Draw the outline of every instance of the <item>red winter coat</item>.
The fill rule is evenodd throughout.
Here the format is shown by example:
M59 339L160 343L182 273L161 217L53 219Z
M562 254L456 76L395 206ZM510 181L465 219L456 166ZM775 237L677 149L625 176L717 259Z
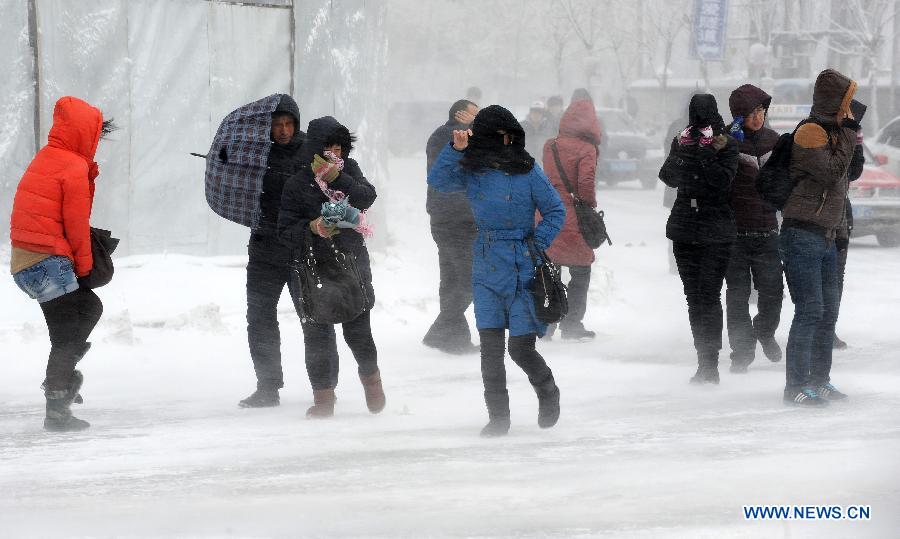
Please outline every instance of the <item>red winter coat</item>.
M566 217L564 227L548 250L549 257L556 263L568 266L589 266L594 260L594 252L586 243L579 230L572 197L562 180L551 149L553 141L556 141L560 160L569 181L579 198L594 208L597 204L596 199L595 172L601 135L596 113L591 102L586 100L572 102L561 118L558 138L549 140L545 143L543 151L543 167L546 174L559 193L566 208Z
M94 193L94 179L99 171L93 159L99 142L103 120L100 110L77 98L63 97L57 101L47 145L38 152L21 179L15 195L11 219L11 245L30 251L66 256L73 261L76 275L80 277L89 274L93 265L89 223Z

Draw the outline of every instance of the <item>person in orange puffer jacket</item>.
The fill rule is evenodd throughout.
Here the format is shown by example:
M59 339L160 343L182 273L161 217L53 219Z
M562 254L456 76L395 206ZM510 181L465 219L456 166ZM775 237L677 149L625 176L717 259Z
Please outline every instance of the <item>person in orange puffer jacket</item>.
M47 145L40 149L20 180L15 196L11 219L11 272L18 287L38 302L47 322L51 346L43 387L46 399L45 429L53 431L83 430L90 424L71 415L70 404L82 401L79 392L83 379L75 367L91 346L87 339L102 314L102 302L90 288L79 288L78 278L87 276L93 268L89 222L94 193L94 180L99 173L94 157L100 139L114 129L112 120L104 121L100 110L75 97L62 97L56 103Z

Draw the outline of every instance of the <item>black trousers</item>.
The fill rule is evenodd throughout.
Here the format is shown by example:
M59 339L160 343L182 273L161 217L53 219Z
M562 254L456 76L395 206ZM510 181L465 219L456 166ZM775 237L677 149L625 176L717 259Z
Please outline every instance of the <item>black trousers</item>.
M313 390L334 389L338 383L339 362L334 325L309 322L302 324L305 347L305 360L308 374ZM354 320L341 324L344 338L358 365L359 376L368 376L378 371L376 346L372 335L370 321L370 310L366 310Z
M505 363L504 329L481 329L479 333L481 345L481 371L487 407L491 416L509 416L508 398ZM535 350L536 334L519 336L509 337L508 344L511 358L527 375L530 383L534 386L540 386L553 376L544 358Z
M276 237L252 234L248 246L247 285L247 331L249 348L257 379L257 387L261 389L278 389L283 387L283 379L280 332L277 314L277 306L283 290L289 279L290 273L290 250L279 243Z
M77 363L86 351L87 339L102 315L103 307L101 300L91 289L79 288L78 290L40 304L44 316L48 327L51 346L46 372L44 387L47 392L64 390L69 386Z
M564 319L559 323L563 329L567 326L581 326L584 317L586 313L587 298L591 275L591 266L567 266L570 274L570 279L567 287L568 311Z
M473 224L469 223L456 224L432 223L431 232L438 249L440 280L439 294L440 302L440 313L426 334L426 340L436 343L443 343L450 347L469 344L471 340L471 332L464 314L472 302L472 248L477 232Z
M731 256L726 275L726 301L728 337L732 351L731 360L748 365L754 360L757 339L773 337L780 321L784 288L782 264L778 250L778 235L774 234L767 237L738 237L732 246ZM751 319L749 305L751 290L751 281L758 293L757 314Z
M718 352L722 346L723 312L721 302L721 292L730 257L731 243L694 244L674 242L673 249L688 306L688 312L694 344L700 363L717 364Z

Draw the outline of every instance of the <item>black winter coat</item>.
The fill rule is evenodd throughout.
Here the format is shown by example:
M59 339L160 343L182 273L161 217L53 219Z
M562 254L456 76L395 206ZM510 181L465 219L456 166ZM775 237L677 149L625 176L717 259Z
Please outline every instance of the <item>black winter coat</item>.
M442 193L429 186L427 191L426 210L430 216L432 225L443 226L451 228L463 226L468 230L474 227L474 219L471 208L465 193L460 192L448 193ZM448 143L452 141L452 134L454 130L466 129L469 127L454 121L450 121L437 128L428 139L426 147L427 171L429 171L440 153Z
M753 132L745 129L745 141L737 143L740 153L738 171L733 184L732 195L732 204L738 229L745 232L760 232L777 230L778 226L774 207L763 200L756 188L756 178L768 155L772 150L779 137L778 133L766 127L762 127L759 131Z
M300 170L302 164L301 157L301 150L306 134L300 130L299 108L292 97L284 95L274 112L288 112L294 117L295 129L295 135L287 145L281 145L273 142L268 159L268 169L263 179L263 189L260 195L260 217L254 233L267 236L276 236L278 219L283 188L287 180Z
M316 183L310 165L316 152L321 156L327 137L342 126L333 117L328 116L310 121L302 153L302 166L299 172L288 180L284 188L278 222L278 232L282 243L292 248L297 256L306 248L307 238L311 239L315 257L332 257L331 241L312 234L309 228L309 222L321 216L321 207L328 199ZM347 195L352 206L360 210L366 210L373 204L377 196L375 188L364 176L357 162L351 158L345 156L343 172L328 186ZM374 304L374 292L371 286L372 278L368 252L362 235L351 229L340 229L340 233L331 238L339 249L356 257L359 269L368 289L370 300Z
M717 151L711 146L681 146L677 137L673 139L670 152L659 173L660 179L667 185L677 189L677 196L667 223L666 236L673 241L693 244L722 243L732 243L736 236L735 218L731 205L731 186L737 171L739 152L737 142L731 136L723 135L726 141L725 146Z

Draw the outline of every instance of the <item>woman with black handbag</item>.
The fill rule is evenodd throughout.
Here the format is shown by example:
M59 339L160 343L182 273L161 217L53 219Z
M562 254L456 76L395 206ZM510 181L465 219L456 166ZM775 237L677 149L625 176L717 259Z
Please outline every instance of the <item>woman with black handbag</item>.
M558 326L563 340L587 341L595 338L595 332L585 329L583 322L587 306L587 297L591 274L591 265L595 259L593 250L600 246L595 233L587 238L585 232L592 233L590 220L597 219L594 209L597 205L595 173L601 136L600 128L593 102L587 97L572 102L561 118L558 137L546 141L543 150L543 165L549 179L558 192L566 208L566 220L562 230L548 250L548 254L555 263L568 267L570 276L568 287L568 313ZM545 339L553 335L551 329Z
M11 271L18 287L39 303L47 324L51 345L43 387L46 400L45 429L51 431L74 431L86 429L91 424L73 416L70 408L72 403L81 403L82 373L74 368L91 347L87 339L100 318L103 308L101 300L90 288L104 284L106 279L97 279L90 223L95 178L100 174L94 159L100 139L115 129L111 119L104 121L100 110L77 98L63 97L57 101L47 144L38 152L21 179L16 192L11 216Z
M504 330L509 329L509 353L515 363L525 371L537 394L539 403L538 423L541 428L551 427L558 421L560 393L550 369L535 348L536 338L546 332L547 325L538 319L532 290L535 285L533 255L546 249L558 234L565 218L565 210L555 189L525 149L525 133L513 115L503 107L494 105L481 110L475 118L471 130L454 130L453 141L444 148L429 172L428 184L440 192L466 192L472 208L478 232L473 248L473 291L476 321L481 341L481 367L485 398L490 420L481 432L483 436L504 436L510 428L509 399L506 384ZM544 219L535 228L534 217L537 210Z
M307 418L321 418L333 416L339 365L334 324L341 323L345 340L358 364L358 373L363 386L369 411L375 413L382 411L386 403L377 362L377 351L370 327L370 312L375 303L370 261L364 238L369 232L364 213L376 199L376 189L365 178L355 160L347 157L355 140L347 128L329 116L310 121L302 155L303 169L288 180L284 188L278 223L280 240L294 249L295 278L289 283L304 333L306 367L313 390L314 405L307 410Z

